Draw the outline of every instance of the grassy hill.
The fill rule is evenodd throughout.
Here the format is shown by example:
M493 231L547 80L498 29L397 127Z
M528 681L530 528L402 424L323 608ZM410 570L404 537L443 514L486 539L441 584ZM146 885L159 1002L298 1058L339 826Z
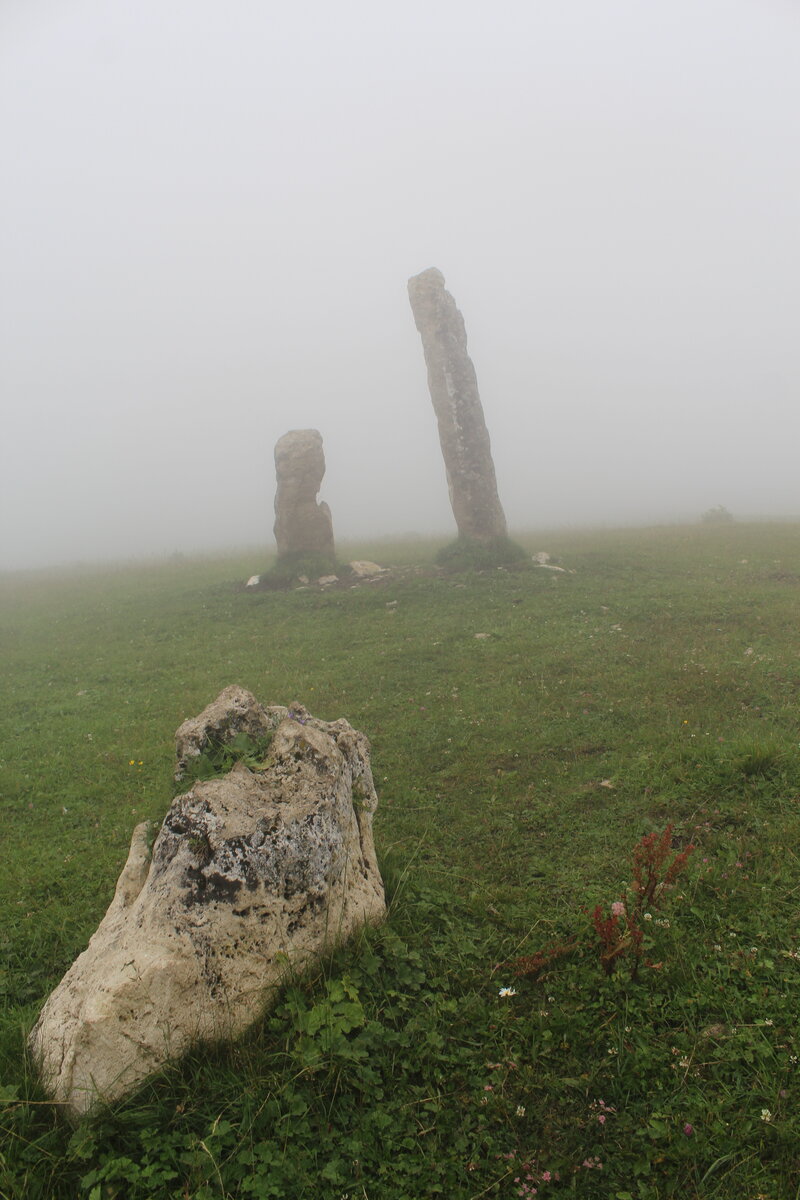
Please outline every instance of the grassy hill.
M262 565L252 556L0 577L2 872L0 876L0 1198L295 1198L370 1200L576 1195L608 1198L800 1196L800 1037L797 1032L800 763L798 742L800 527L791 523L526 535L517 539L564 568L448 575L433 569L434 543L358 546L347 552L395 567L389 578L349 589L251 593L240 583ZM179 1063L128 1101L73 1132L43 1099L24 1055L24 1038L47 994L86 943L108 905L135 823L162 817L172 795L172 733L230 682L244 685L266 703L300 702L322 719L346 718L370 737L379 797L375 839L392 900L389 923L338 954L316 978L293 983L283 1001L243 1043ZM634 912L633 847L670 825L668 862L693 846L682 874L638 924L641 945L610 912L615 900ZM547 949L535 973L519 976L513 963Z

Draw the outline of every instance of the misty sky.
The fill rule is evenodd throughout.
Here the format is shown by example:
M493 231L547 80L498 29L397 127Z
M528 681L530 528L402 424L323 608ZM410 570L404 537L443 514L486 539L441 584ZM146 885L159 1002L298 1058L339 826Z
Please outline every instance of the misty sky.
M330 503L337 536L454 531L421 347L405 291L409 276L435 264L464 315L495 458L500 494L511 529L693 518L717 503L740 515L800 515L797 449L800 431L800 8L795 0L351 0L128 0L2 0L0 7L0 374L4 414L0 468L0 568L254 544L273 549L274 443L289 429L315 427L323 434L328 469L320 496Z

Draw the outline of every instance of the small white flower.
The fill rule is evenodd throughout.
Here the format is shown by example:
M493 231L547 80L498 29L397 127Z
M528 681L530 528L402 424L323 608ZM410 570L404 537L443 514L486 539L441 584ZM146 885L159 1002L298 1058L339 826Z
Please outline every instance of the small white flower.
M773 1026L774 1023L772 1019L765 1019L763 1023L764 1023L765 1026Z
M518 1105L516 1109L516 1117L524 1117L526 1111L524 1105Z
M772 1115L770 1110L766 1108L761 1110L761 1120L765 1122L770 1122L772 1119Z
M646 921L652 921L653 918L651 913L647 912L646 911L643 915L643 919Z
M712 948L714 951L718 953L722 951L722 946L719 944L714 944Z
M517 994L516 989L509 987L501 987L498 994L502 998L511 997Z

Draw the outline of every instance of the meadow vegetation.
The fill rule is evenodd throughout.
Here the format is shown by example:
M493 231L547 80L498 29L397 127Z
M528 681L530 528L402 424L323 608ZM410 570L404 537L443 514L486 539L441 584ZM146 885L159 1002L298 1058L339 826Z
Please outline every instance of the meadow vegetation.
M240 583L261 566L258 555L0 577L2 874L0 878L0 1194L2 1200L343 1200L572 1196L621 1200L800 1197L799 844L800 526L703 522L695 527L514 536L529 552L547 550L564 573L535 567L448 572L433 565L440 544L402 543L339 548L342 555L396 566L394 575L355 587L248 593ZM238 1045L192 1054L121 1103L73 1130L42 1096L24 1052L25 1038L46 996L84 946L107 907L136 822L161 819L172 797L173 731L232 682L248 687L265 703L300 702L324 720L343 716L369 736L380 803L374 831L390 902L389 921L335 954L312 978L291 980L278 1006Z

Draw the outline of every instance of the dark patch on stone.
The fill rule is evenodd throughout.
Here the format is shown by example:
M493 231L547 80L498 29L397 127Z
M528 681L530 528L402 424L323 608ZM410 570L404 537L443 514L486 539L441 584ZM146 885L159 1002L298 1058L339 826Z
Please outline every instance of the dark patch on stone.
M181 835L187 833L191 827L191 823L184 815L181 811L170 811L165 819L163 823L163 828L176 835Z
M203 868L190 867L185 873L191 890L186 900L187 906L193 904L207 904L216 901L230 903L236 898L243 885L241 880L233 879L214 871L209 871Z

